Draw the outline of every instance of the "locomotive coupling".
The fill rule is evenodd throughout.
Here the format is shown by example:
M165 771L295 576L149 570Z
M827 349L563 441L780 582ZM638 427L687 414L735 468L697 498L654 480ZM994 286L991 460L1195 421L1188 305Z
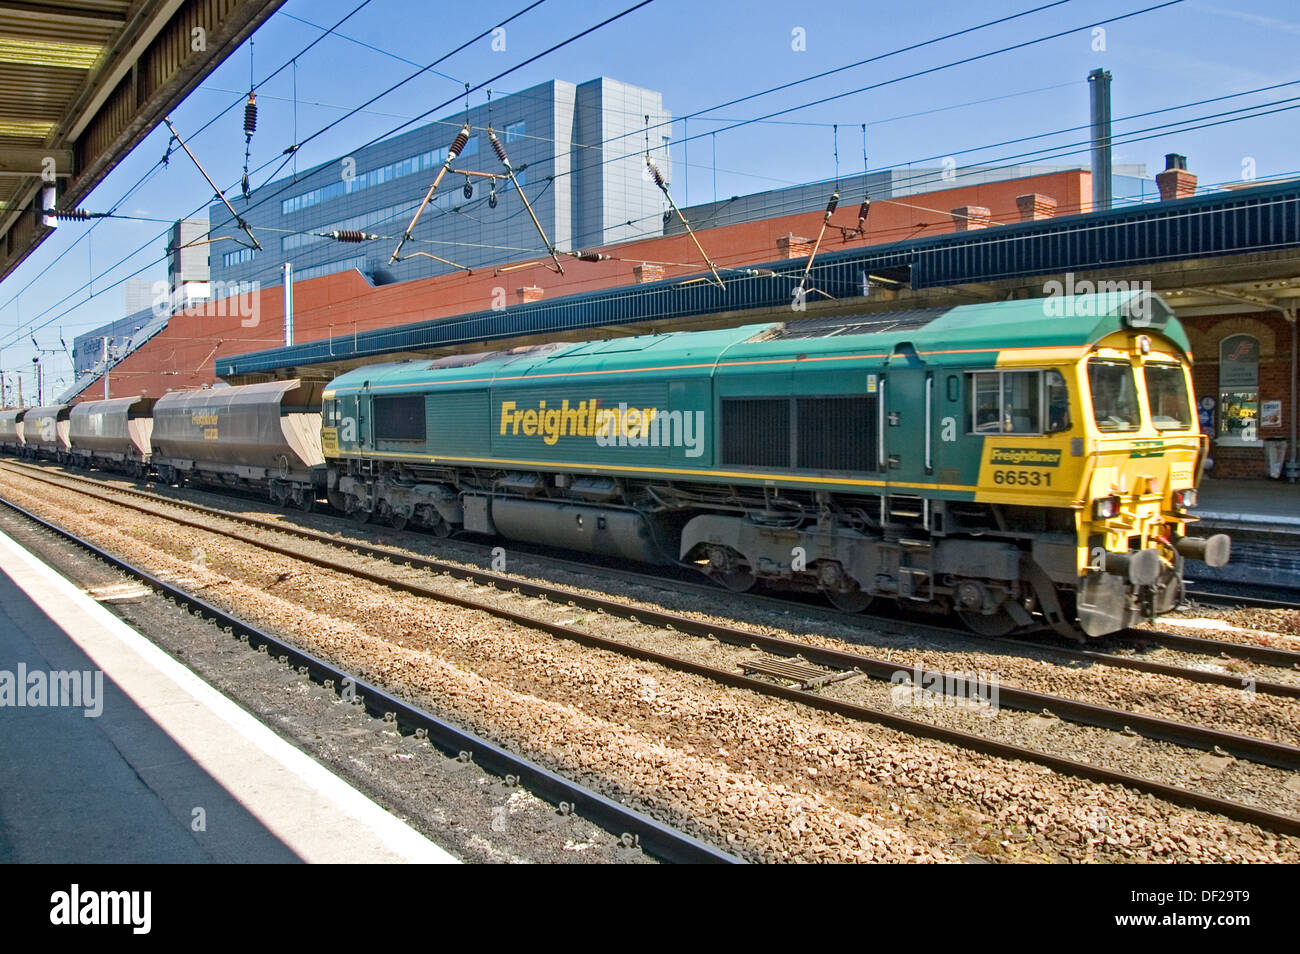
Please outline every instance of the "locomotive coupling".
M1222 567L1230 561L1231 538L1225 534L1215 534L1207 538L1191 537L1184 537L1175 542L1175 548L1184 558L1202 561L1211 567Z
M1104 570L1113 575L1126 577L1130 582L1138 586L1149 586L1155 584L1160 578L1164 566L1157 549L1144 549L1126 553L1106 551L1104 561Z

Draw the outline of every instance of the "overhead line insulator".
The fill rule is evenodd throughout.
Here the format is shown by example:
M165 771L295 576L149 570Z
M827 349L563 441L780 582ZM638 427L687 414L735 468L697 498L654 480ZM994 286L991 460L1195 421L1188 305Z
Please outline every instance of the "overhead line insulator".
M244 130L247 137L251 137L256 130L257 120L257 108L255 100L255 93L250 91L248 99L245 106L244 115Z
M665 179L660 171L650 158L646 157L646 164L656 185L662 190L666 189Z
M64 220L78 220L83 221L95 218L102 217L102 214L90 212L86 210L77 208L79 209L63 210L51 209L43 210L42 215L48 217Z
M448 161L450 161L459 155L467 144L469 137L469 126L464 126L460 131L449 148Z
M359 243L365 241L378 239L379 235L366 233L358 230L337 230L327 233L316 233L340 242L347 243Z
M827 205L825 215L825 222L829 223L831 218L836 210L838 205L839 197L839 192L835 189Z
M510 167L510 162L503 145L496 135L494 130L489 129L488 134L490 142L499 160L508 168Z

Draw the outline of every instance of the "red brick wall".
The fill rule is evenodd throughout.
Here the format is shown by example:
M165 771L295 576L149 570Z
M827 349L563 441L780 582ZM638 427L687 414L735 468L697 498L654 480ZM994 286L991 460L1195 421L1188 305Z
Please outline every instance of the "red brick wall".
M1194 383L1198 399L1203 396L1218 397L1219 379L1219 346L1223 339L1235 334L1252 334L1260 340L1259 384L1261 402L1275 400L1282 402L1281 427L1260 428L1261 439L1289 438L1292 413L1290 379L1292 336L1291 325L1279 314L1270 310L1256 313L1183 319L1194 351ZM1211 455L1215 462L1211 475L1222 478L1261 478L1269 476L1263 441L1255 446L1227 446L1212 444Z

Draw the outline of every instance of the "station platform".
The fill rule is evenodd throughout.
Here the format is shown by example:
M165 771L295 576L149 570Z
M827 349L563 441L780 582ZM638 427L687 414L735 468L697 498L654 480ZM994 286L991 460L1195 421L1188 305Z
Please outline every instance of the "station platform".
M266 727L7 536L0 533L0 765L0 863L338 862L342 863L455 862L455 858Z
M1222 583L1238 583L1300 591L1300 483L1293 484L1283 480L1260 480L1216 479L1207 475L1198 489L1198 506L1191 512L1201 520L1196 529L1200 533L1228 533L1232 538L1232 559L1226 567L1210 568L1198 563L1189 563L1187 573L1189 580Z
M1202 482L1198 491L1198 505L1193 512L1204 521L1225 525L1234 524L1249 527L1275 528L1300 533L1300 483L1290 483L1284 480L1257 479L1253 480L1219 479L1207 476Z

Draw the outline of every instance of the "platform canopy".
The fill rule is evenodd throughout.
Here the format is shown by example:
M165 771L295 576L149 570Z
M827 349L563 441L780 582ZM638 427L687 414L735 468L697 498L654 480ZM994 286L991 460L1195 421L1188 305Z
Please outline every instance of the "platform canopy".
M38 216L44 188L54 185L59 209L75 208L97 183L148 134L213 69L282 4L282 0L50 0L46 2L6 2L0 5L0 279L9 274L50 232Z

